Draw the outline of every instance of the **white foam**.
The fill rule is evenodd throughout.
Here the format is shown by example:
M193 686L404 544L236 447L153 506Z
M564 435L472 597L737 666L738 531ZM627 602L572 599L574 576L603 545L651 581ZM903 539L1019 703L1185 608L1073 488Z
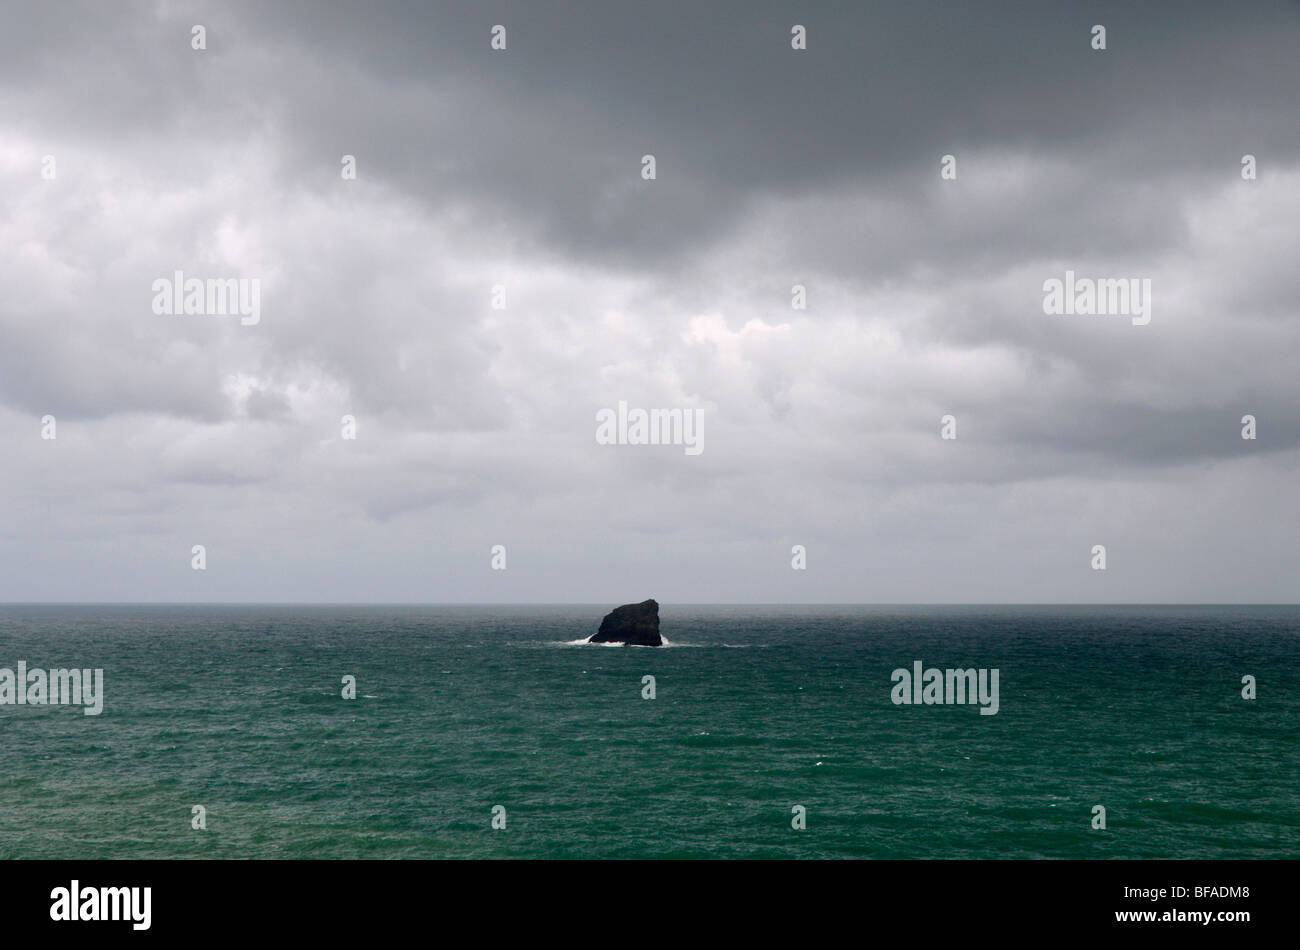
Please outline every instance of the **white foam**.
M568 641L551 641L546 645L560 647L583 646L614 647L635 647L656 648L640 644L627 644L620 642L592 642L589 637L583 637ZM702 646L699 644L676 642L672 641L661 635L662 647L670 647L677 648Z

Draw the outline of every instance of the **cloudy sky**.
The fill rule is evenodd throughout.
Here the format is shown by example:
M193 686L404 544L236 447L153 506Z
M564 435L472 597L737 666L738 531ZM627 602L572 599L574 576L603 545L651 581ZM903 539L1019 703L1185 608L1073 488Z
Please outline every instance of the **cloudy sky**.
M562 602L893 602L1296 601L1300 562L1300 323L1295 276L1300 253L1300 4L848 3L24 3L2 0L0 87L0 600ZM1151 319L1043 313L1043 282L1065 274L1152 280ZM704 449L596 443L596 412L619 404L700 410ZM153 313L154 280L187 276L260 280L261 318ZM1107 571L1091 570L1093 544L1107 546ZM1240 438L1244 414L1257 416L1258 439ZM791 49L792 25L807 27L807 50ZM507 547L507 570L490 570L495 544ZM207 570L191 570L193 545L206 546ZM807 570L790 568L795 544L807 547ZM943 415L956 417L957 439L939 437ZM956 180L940 178L943 155L956 156ZM493 25L506 27L506 50L490 48ZM1106 26L1106 50L1092 49L1092 25ZM1257 180L1242 179L1244 154L1256 156ZM793 285L806 286L807 309L792 308ZM206 27L206 50L192 49L193 25ZM356 440L342 438L342 416L356 417ZM356 180L341 175L343 155L356 156Z

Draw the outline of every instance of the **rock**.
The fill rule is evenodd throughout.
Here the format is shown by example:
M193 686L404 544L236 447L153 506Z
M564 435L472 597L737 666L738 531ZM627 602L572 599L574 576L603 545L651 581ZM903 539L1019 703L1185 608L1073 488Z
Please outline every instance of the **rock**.
M604 617L598 632L589 639L588 643L619 643L648 646L662 646L662 641L659 631L658 603L652 598L640 603L619 606Z

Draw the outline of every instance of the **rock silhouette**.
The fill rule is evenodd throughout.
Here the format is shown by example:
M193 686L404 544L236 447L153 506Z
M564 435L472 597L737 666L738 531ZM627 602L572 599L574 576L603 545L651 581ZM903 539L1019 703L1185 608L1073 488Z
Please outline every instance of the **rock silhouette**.
M589 639L589 643L619 643L648 646L662 646L662 641L659 631L658 603L652 598L640 603L619 606L605 616L597 633Z

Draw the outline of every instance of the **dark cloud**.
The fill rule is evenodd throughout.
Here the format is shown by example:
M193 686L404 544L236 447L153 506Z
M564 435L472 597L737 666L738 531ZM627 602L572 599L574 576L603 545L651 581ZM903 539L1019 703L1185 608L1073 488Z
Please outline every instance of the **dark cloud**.
M207 537L227 572L203 597L295 599L601 599L592 589L644 569L663 599L1281 599L1298 550L1279 525L1300 515L1288 485L1300 447L1294 356L1300 346L1291 263L1300 251L1300 126L1295 121L1300 5L951 3L246 3L11 4L0 39L0 422L9 508L0 529L0 597L190 598L194 579L159 564ZM594 444L595 411L618 403L705 410L705 454ZM1065 273L1153 280L1153 321L1044 315L1042 282ZM262 321L151 313L151 281L171 272L262 280ZM1081 555L1101 534L1147 561L1100 592ZM786 552L795 540L814 547L821 572L792 584ZM1188 541L1232 553L1230 571L1178 560ZM485 572L488 544L512 544L507 578ZM957 441L938 439L939 416L958 416ZM1242 414L1259 417L1259 440L1239 439ZM38 438L43 414L59 417L58 441ZM940 156L957 156L958 180L939 180ZM790 50L791 24L808 27L808 50ZM126 552L101 569L93 552L113 543ZM488 48L495 23L508 28L508 52ZM1239 177L1244 153L1258 157L1259 181ZM1089 48L1092 24L1107 26L1107 51ZM207 27L207 51L190 49L191 25ZM340 179L341 156L356 156L359 179ZM794 283L807 286L808 310L790 308ZM657 180L639 178L644 153L657 157ZM57 180L39 179L44 155L58 158ZM359 420L356 440L341 437L343 415ZM505 287L507 308L491 307L492 286ZM267 564L292 564L278 588Z

